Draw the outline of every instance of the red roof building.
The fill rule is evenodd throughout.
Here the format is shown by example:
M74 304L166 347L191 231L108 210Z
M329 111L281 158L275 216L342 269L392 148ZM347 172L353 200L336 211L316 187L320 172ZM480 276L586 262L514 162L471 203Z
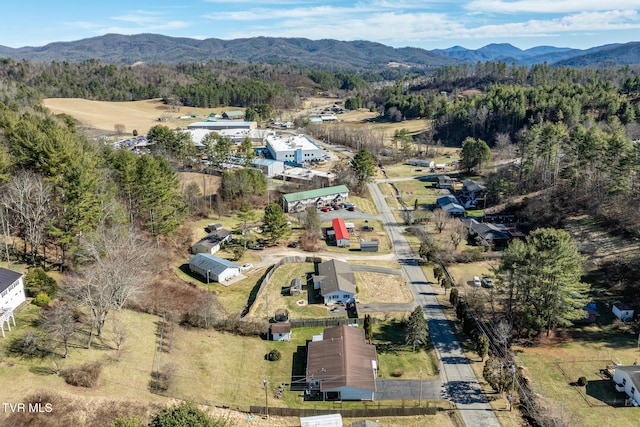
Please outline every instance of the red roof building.
M336 243L338 247L346 247L350 245L350 237L344 221L342 218L335 218L332 223L335 234Z

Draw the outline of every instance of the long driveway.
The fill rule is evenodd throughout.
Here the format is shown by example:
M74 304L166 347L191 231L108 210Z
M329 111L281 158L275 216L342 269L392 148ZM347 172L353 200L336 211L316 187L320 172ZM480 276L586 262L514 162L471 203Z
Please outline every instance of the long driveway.
M412 250L402 232L405 227L398 224L376 183L371 183L369 187L370 193L382 217L398 260L405 272L416 302L422 306L430 335L442 365L442 383L446 391L447 397L456 405L467 427L500 427L499 422L482 391L468 360L465 356L435 296L435 291L428 282L419 264L419 258Z

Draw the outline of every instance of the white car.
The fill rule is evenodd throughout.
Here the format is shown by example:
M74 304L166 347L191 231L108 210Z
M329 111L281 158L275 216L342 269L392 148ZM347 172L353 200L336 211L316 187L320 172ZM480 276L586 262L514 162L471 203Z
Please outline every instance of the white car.
M480 287L482 284L480 278L478 276L474 276L473 279L473 286Z
M243 272L248 270L254 267L253 266L253 265L249 263L245 263L247 264L243 264L240 268L240 271Z

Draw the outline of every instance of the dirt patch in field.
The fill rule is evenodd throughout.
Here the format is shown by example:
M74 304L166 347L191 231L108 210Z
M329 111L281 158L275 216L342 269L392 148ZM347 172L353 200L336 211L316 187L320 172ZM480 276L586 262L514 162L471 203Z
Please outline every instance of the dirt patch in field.
M221 177L201 173L191 172L179 172L178 175L180 182L182 193L190 184L195 183L200 189L201 194L205 196L207 195L216 194L221 182Z
M407 287L406 282L403 276L369 272L355 272L356 282L359 288L358 299L363 303L375 302L396 303L407 303L413 301L413 296Z

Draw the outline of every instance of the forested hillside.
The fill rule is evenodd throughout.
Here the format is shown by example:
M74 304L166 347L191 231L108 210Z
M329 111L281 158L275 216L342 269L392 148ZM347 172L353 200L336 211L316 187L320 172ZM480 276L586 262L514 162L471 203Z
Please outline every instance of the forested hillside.
M239 64L224 62L165 64L142 64L134 66L118 66L93 60L79 63L57 62L48 63L16 62L10 59L0 59L0 79L31 89L30 97L47 97L78 98L109 101L129 101L163 97L168 104L202 107L235 106L245 107L251 104L269 104L282 108L295 106L301 96L308 96L325 91L361 89L370 83L385 80L385 75L368 73L362 75L343 73L332 73L288 66L255 64Z

